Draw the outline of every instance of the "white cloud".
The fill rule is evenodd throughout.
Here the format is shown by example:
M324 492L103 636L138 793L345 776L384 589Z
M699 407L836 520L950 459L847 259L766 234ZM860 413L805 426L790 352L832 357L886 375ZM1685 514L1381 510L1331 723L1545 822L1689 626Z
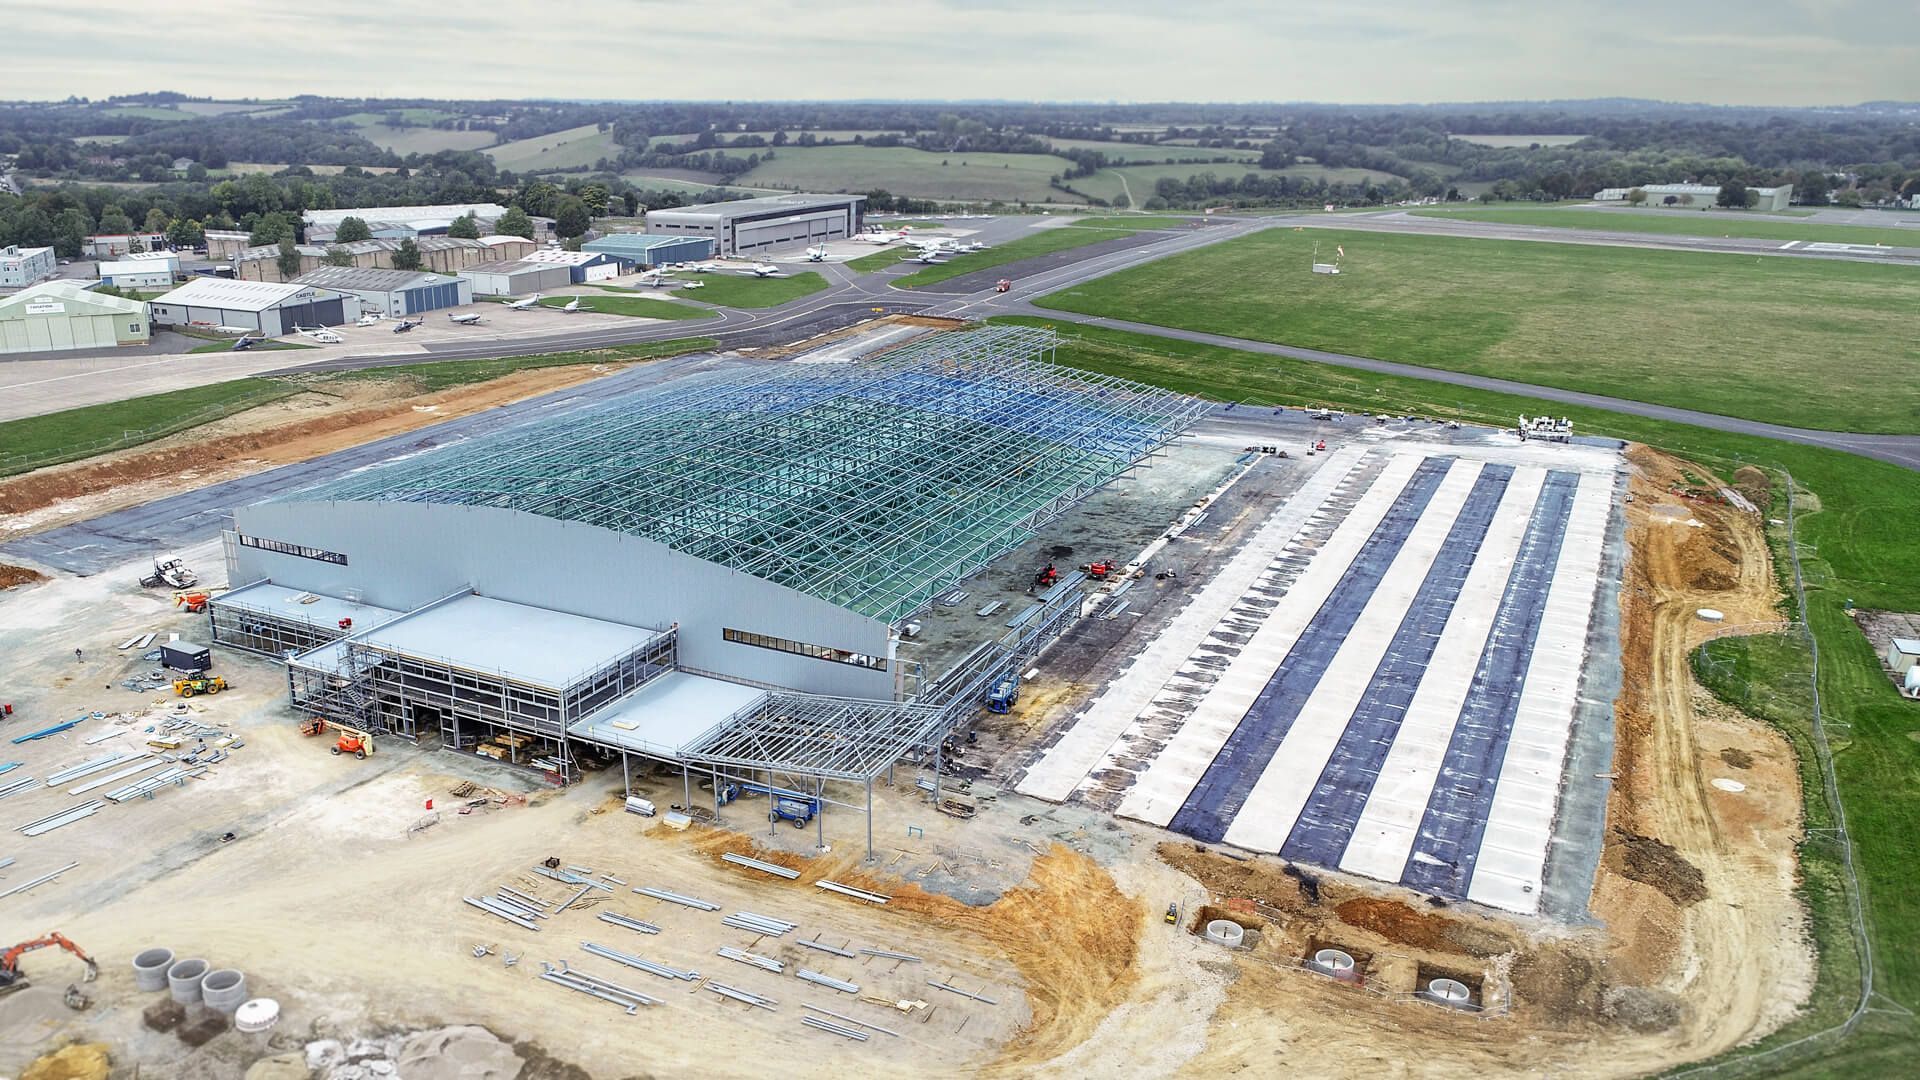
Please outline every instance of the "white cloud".
M1173 6L1161 0L744 0L705 6L674 0L552 0L538 5L448 5L417 0L336 0L321 6L246 0L96 0L84 7L41 5L10 13L12 95L52 98L172 89L199 95L269 97L298 93L363 96L785 100L844 98L1405 102L1636 96L1732 104L1827 104L1920 96L1920 58L1913 35L1884 30L1914 25L1903 0L1707 0L1675 19L1672 5L1648 0L1570 2L1357 0L1339 5L1212 0ZM191 43L135 60L98 46L102 26L154 29L155 39Z

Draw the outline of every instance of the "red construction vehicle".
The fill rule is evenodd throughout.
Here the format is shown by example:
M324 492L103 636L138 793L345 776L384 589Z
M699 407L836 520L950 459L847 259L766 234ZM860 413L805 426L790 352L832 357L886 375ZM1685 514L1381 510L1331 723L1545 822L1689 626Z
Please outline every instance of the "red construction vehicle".
M1113 560L1101 560L1084 565L1081 569L1087 573L1094 581L1106 581L1110 575L1120 570L1120 564Z
M996 283L995 290L998 293L1008 293L1012 285L1011 279L1001 279Z
M1040 571L1036 575L1032 586L1035 590L1048 587L1058 582L1060 576L1054 564L1050 562Z
M176 592L174 596L177 607L184 607L189 613L200 614L205 612L211 596L205 592Z
M1313 448L1317 451L1326 451L1326 444L1324 440L1318 440Z
M374 751L373 738L371 733L335 723L330 725L341 733L330 751L334 756L349 754L363 760Z
M46 947L58 947L72 953L86 965L86 974L83 981L90 982L98 976L98 965L88 954L68 938L57 932L50 932L42 937L13 945L0 954L0 995L27 988L31 984L18 970L19 960L25 953Z

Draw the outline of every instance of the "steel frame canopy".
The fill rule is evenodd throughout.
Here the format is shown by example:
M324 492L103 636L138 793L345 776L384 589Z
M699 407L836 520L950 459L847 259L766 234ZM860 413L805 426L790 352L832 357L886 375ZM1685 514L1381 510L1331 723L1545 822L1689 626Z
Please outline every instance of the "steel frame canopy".
M1053 331L1023 326L996 326L926 337L870 362L764 367L654 388L374 469L282 497L286 501L398 501L500 507L619 531L807 593L868 617L895 623L1024 541L1041 527L1184 431L1209 406L1165 390L1050 363L1057 342Z
M929 745L945 734L946 709L932 705L774 692L682 750L679 759L688 764L721 769L771 770L822 779L869 782L883 773L910 748Z

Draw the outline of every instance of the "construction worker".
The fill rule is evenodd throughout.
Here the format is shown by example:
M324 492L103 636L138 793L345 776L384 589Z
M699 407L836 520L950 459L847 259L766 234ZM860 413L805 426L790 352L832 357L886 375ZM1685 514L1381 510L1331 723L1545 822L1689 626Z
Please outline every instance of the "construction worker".
M77 647L74 651L76 658L76 662L83 662L83 650Z

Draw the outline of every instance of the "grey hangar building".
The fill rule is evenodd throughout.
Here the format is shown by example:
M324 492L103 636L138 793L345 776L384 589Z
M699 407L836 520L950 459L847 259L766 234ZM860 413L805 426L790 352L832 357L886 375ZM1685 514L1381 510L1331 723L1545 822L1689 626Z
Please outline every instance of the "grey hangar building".
M863 228L865 195L789 194L649 211L645 214L645 233L703 236L714 240L720 255L748 254L854 236Z
M955 648L953 662L937 673L899 653L919 613L1180 436L1209 406L1165 390L1054 365L1052 331L1008 326L930 335L867 362L761 366L686 377L371 468L236 510L224 544L231 589L209 606L213 642L286 660L291 705L308 716L543 770L557 784L578 779L583 756L677 766L691 798L694 774L806 793L828 804L827 783L871 786L904 757L938 764L942 739L974 717L990 684L1020 670L1082 615L1084 574L1069 574L1008 621Z

